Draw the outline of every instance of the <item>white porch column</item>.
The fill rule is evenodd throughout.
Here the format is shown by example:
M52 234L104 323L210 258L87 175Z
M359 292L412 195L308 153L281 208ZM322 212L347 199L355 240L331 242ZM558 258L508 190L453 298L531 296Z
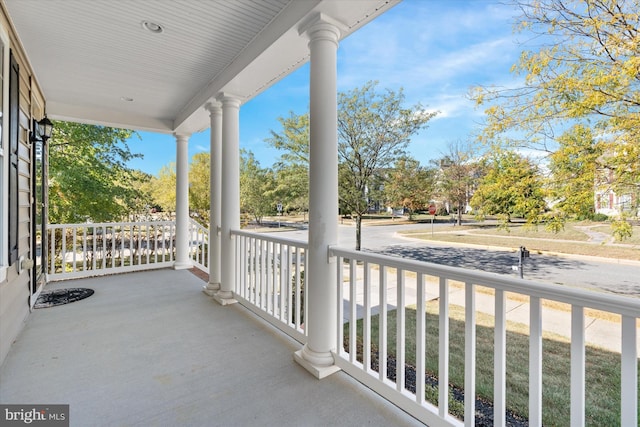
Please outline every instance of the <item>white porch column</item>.
M222 110L217 102L210 102L205 105L210 114L210 215L209 238L209 283L202 289L206 294L212 296L220 289L220 261L221 251L220 247L221 219L221 197L222 185L221 181L222 175L221 167L222 163L221 159L222 151Z
M223 305L238 302L234 299L233 291L236 279L235 268L235 252L234 241L231 235L231 230L240 229L240 190L239 167L239 118L240 98L227 94L220 94L217 99L222 105L222 134L221 167L223 184L221 192L221 248L220 261L221 265L220 276L220 288L214 295L214 299Z
M192 264L189 255L189 202L188 163L188 150L189 134L177 134L173 134L176 138L176 245L176 259L174 265L174 269L184 269L191 268Z
M337 50L340 31L336 23L323 15L319 15L301 28L300 32L308 35L310 52L310 175L308 272L305 278L305 298L309 298L306 328L308 332L308 340L303 349L295 353L294 359L318 378L322 378L340 370L335 364L332 352L336 350L337 324L337 302L336 259L328 257L328 247L337 244L338 214L338 161L337 138Z

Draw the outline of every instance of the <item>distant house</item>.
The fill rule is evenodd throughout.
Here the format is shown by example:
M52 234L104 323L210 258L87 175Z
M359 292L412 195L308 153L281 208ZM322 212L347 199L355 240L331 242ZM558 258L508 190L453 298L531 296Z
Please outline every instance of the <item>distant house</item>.
M594 193L595 212L598 214L604 214L610 216L619 216L623 214L634 216L640 216L640 208L638 198L638 191L634 192L633 189L621 192L614 189L615 179L615 175L614 171L608 168L603 168L597 172Z

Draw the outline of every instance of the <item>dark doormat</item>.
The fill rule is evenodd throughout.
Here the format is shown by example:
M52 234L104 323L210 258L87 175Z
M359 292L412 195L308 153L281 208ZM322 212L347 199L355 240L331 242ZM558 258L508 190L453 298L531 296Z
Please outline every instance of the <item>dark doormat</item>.
M62 305L81 300L89 297L94 294L94 290L87 288L69 288L65 289L62 289L46 291L41 292L33 308L45 308Z

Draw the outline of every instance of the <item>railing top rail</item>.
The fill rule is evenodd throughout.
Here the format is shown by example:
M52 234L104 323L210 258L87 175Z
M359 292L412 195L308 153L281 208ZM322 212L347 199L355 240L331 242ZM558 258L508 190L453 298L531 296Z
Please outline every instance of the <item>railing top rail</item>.
M429 275L445 277L452 280L500 289L507 291L591 308L633 317L640 317L640 299L631 298L564 287L511 277L493 273L448 266L372 253L353 250L334 246L330 248L330 255L348 258Z
M87 228L96 227L121 226L129 226L152 225L170 225L174 224L174 221L168 220L160 220L158 221L133 221L113 222L91 223L58 224L47 224L47 229L68 228L78 228L83 227Z
M288 245L298 247L304 249L308 249L308 245L307 241L279 237L276 237L262 233L251 232L243 230L232 230L230 234L234 235L259 238L259 239Z
M204 229L208 229L208 227L200 223L200 222L193 218L189 218L190 224L191 224L199 228Z

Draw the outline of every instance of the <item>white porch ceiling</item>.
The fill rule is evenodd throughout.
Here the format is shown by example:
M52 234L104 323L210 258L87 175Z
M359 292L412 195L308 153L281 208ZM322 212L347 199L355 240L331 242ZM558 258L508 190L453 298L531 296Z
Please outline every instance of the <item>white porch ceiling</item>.
M47 113L52 118L158 132L196 132L209 127L209 118L202 105L222 91L239 96L246 102L308 60L307 39L298 34L299 25L315 13L323 13L343 24L343 38L394 5L401 0L65 0L3 0L46 99ZM159 24L165 29L161 34L154 34L142 28L143 20Z

